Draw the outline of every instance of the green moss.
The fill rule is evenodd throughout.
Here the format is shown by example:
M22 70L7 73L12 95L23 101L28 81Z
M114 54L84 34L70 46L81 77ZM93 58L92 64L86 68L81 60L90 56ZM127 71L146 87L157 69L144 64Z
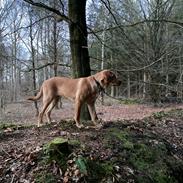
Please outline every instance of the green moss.
M56 183L57 182L56 179L52 174L45 171L41 172L40 171L37 175L36 173L35 179L35 183Z
M111 135L112 135L120 139L121 140L123 140L127 138L128 137L128 133L126 131L118 129L119 128L111 128L109 132L110 134Z
M116 139L122 142L122 147L125 149L133 149L133 142L131 142L131 138L128 132L128 131L117 129L119 128L111 128L109 133L108 134L108 139L118 138Z
M74 139L70 140L69 139L69 144L73 145L74 146L80 146L81 144L82 143L78 140Z
M120 157L119 157L111 162L111 165L114 165L118 163L118 161L125 161L131 167L135 170L134 178L136 182L143 183L148 183L152 182L163 183L168 182L170 183L177 182L171 173L170 169L166 162L166 158L168 157L168 151L166 145L154 136L147 136L140 134L135 131L124 128L121 129L116 127L111 127L106 133L106 140L105 142L108 147L108 144L113 144L115 149L116 147L120 153ZM162 112L155 117L159 118L163 118L166 113ZM112 168L109 168L110 172L112 172ZM107 172L104 167L102 168ZM117 146L114 144L118 144Z
M88 173L87 182L102 182L100 181L104 178L111 177L113 173L113 166L114 168L113 162L109 161L111 162L105 161L107 162L93 161L89 160L87 161Z
M51 160L55 160L60 166L63 171L66 170L67 162L67 158L72 149L72 148L76 148L76 152L73 156L75 162L79 168L81 172L85 175L84 180L89 183L92 182L110 182L115 179L116 173L123 175L118 181L127 182L131 178L134 182L141 183L149 183L153 182L162 183L175 183L182 182L182 163L178 164L176 159L174 157L170 160L171 154L170 156L169 150L164 141L157 137L142 126L138 127L139 123L138 122L137 127L144 129L142 131L127 127L132 125L130 124L125 126L122 122L117 122L101 130L100 133L93 131L91 132L94 137L89 139L101 143L101 149L96 153L95 160L91 160L89 155L91 152L91 147L89 143L87 143L87 138L83 140L83 138L73 139L69 140L61 138L54 139L50 142L44 146L44 155L47 159L47 162ZM105 152L105 150L109 150L109 152L113 152L109 156L105 161L100 160L100 152ZM154 114L156 119L160 120L171 113L167 113L162 112ZM123 165L129 167L133 173L129 173L127 169L123 169ZM119 172L116 172L115 165L119 165ZM173 115L176 115L177 111L171 111ZM38 176L44 180L45 176ZM181 115L181 111L177 112ZM54 176L53 181L54 183Z
M129 160L130 164L140 173L136 175L137 182L151 182L164 183L168 182L172 183L176 181L170 176L169 175L169 170L164 158L167 153L166 149L164 149L164 145L161 149L159 146L152 146L144 144L136 144L134 147L134 151L132 152L131 153Z
M34 126L29 124L27 125L18 124L16 123L17 124L13 123L8 123L2 122L4 123L0 123L0 131L5 129L10 128L14 130L20 129L24 129L29 128Z
M58 137L54 139L48 143L49 146L61 144L69 142L67 141L69 140L62 138Z
M102 163L101 166L104 171L103 173L106 175L108 175L108 176L112 174L114 165L113 166L112 162L105 162L107 163Z
M43 161L50 162L54 160L65 170L66 168L66 163L68 155L72 152L71 150L71 146L69 144L67 139L60 138L56 138L51 141L43 146L43 153L44 151Z

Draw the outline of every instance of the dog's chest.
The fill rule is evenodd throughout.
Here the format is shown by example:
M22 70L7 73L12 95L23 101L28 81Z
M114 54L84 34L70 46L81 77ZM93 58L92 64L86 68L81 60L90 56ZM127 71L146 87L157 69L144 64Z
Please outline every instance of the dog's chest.
M93 92L91 95L92 98L98 98L99 94L99 92Z
M91 100L96 100L100 94L97 87L93 87L91 91L88 91L88 95L87 98Z

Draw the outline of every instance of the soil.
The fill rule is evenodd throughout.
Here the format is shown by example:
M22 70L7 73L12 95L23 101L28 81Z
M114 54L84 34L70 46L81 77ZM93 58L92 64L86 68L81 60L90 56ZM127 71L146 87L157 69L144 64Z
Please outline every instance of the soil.
M162 111L168 111L172 109L176 109L183 108L183 104L171 104L163 105L160 107L154 107L154 105L146 104L134 104L128 105L122 104L119 102L115 100L105 99L104 102L104 106L103 104L102 106L100 101L97 102L96 109L99 118L103 120L104 121L113 121L127 119L127 120L134 119L142 119L151 115L152 113ZM37 117L34 115L36 114L35 109L33 102L25 101L20 101L20 102L9 104L6 107L6 108L0 116L0 121L5 122L12 123L10 122L17 123L15 122L22 124L35 124L36 126L37 121ZM74 112L74 108L73 103L68 100L63 99L62 104L62 108L58 109L54 109L51 116L53 121L55 121L68 120L73 119ZM41 106L41 102L37 105Z
M76 128L72 119L73 113L73 107L71 103L64 100L62 109L55 109L51 117L56 121L49 125L45 125L40 128L36 128L36 118L34 114L35 109L32 103L24 102L8 105L1 118L0 137L0 182L27 182L100 182L182 182L183 178L183 114L182 105L172 105L161 107L154 107L150 105L139 104L125 105L111 101L107 101L103 107L98 101L97 108L98 117L103 119L103 126L99 129L90 128L78 129ZM66 169L63 168L56 159L52 159L43 163L43 157L50 159L46 153L43 146L58 137L67 139L69 144L70 140L74 140L76 143L70 155L66 157ZM90 171L94 171L91 166L92 162L96 162L100 170L95 181ZM154 159L150 158L153 154L157 154ZM89 122L83 124L88 127ZM81 163L76 167L77 161ZM86 168L88 173L83 173ZM154 166L160 168L155 170ZM152 171L146 171L147 168ZM176 166L172 163L175 162Z

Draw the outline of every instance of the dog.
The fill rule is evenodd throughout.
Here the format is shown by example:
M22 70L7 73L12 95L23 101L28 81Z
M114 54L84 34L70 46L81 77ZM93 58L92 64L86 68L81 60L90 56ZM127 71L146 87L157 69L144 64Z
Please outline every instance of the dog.
M57 103L60 97L65 97L74 101L75 105L75 109L74 118L76 125L78 128L82 128L83 126L80 122L80 114L81 108L84 103L88 103L87 104L92 121L96 127L97 116L95 108L95 102L100 93L101 92L105 90L109 85L120 86L121 82L112 71L108 70L103 70L93 75L86 77L74 79L63 77L54 77L44 81L37 95L32 97L29 97L28 100L36 101L43 97L43 105L41 111L39 112L38 119L38 127L40 127L40 125L43 121L43 116L45 112L47 117L48 123L51 123L51 117L50 119L51 112L54 107Z

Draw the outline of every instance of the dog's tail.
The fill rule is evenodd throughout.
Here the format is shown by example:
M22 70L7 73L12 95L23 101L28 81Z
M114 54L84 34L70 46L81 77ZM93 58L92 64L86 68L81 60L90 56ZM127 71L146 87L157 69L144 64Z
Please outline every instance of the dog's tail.
M34 101L39 100L42 96L43 95L43 91L42 87L41 87L39 92L38 92L36 96L28 97L27 100L31 100Z

